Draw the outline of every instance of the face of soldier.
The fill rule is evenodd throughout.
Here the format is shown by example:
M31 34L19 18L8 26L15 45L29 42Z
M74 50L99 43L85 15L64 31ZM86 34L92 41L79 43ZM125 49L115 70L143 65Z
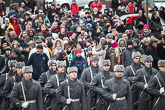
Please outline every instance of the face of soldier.
M113 73L115 74L115 75L118 79L122 78L123 74L123 72L117 71Z
M95 67L98 67L98 61L96 60L97 61L92 61L92 65Z
M59 68L58 66L58 71L60 74L64 74L65 72L65 66L60 66Z
M106 66L102 66L104 70L104 71L108 72L110 68L110 65L104 65Z
M25 79L29 81L32 77L32 73L28 72L30 73L25 73L22 75L26 78Z
M152 62L151 61L149 62L144 62L144 63L147 68L151 68L152 66Z
M68 74L70 75L69 76L71 80L75 80L77 77L77 72L72 72Z
M165 74L165 66L161 67L159 67L160 71L164 74Z
M132 60L137 64L140 62L140 57L136 57Z
M48 68L53 69L54 72L56 69L56 64L53 64Z
M17 72L17 73L20 77L22 74L22 68L16 68Z

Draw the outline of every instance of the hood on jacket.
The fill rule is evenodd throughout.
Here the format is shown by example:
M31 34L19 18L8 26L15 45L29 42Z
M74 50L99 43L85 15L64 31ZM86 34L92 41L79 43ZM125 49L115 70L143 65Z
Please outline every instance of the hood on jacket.
M124 38L120 38L118 41L118 45L120 48L120 42L123 41L124 41L125 45L125 47L127 47L127 43L125 39Z
M60 39L56 39L53 43L53 48L55 49L57 45L57 41L60 41L61 43L61 47L62 51L64 48L64 44L62 40Z
M12 25L13 23L13 21L16 20L16 26L18 23L18 21L16 17L15 16L12 20Z

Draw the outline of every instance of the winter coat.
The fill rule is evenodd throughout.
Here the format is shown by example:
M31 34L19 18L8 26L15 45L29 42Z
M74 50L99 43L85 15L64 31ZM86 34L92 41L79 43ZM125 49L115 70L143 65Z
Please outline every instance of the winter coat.
M128 81L123 78L122 77L119 81L116 77L115 79L116 75L115 77L114 75L112 79L108 79L106 82L105 80L104 91L101 93L104 98L109 101L110 109L111 110L133 110L132 105L132 96L130 86ZM123 100L118 101L113 99L113 90L116 94L117 92L117 98L120 98L125 97L125 99Z
M161 36L161 31L163 30L162 27L161 23L160 18L154 19L156 18L151 18L150 24L151 32L156 34L157 36Z
M52 56L55 56L57 58L59 54L63 49L64 51L64 44L62 40L60 39L56 39L53 43L53 47ZM61 44L61 47L56 47L57 45L58 40Z
M165 103L164 105L165 100L165 96L160 94L160 92L159 92L161 87L165 87L165 79L164 81L165 77L164 79L163 74L160 70L153 78L149 81L147 90L148 92L149 93L153 95L153 101L152 105L154 106L154 105L156 106L152 109L155 110L163 110L165 107ZM156 101L158 103L155 105ZM158 78L155 77L156 75L157 77ZM160 81L160 86L159 84Z
M93 55L98 55L99 57L99 67L102 67L102 62L105 58L106 52L106 50L101 49L97 51L96 48L98 47L93 47L92 51Z
M107 55L108 55L107 58L111 61L111 65L110 69L113 73L114 67L116 64L116 54L114 50L113 51L111 47L110 49L106 51L108 52Z
M33 53L29 59L28 61L28 65L32 65L33 69L33 78L35 79L39 79L40 75L41 75L41 73L48 71L48 64L47 63L49 59L47 55L44 53L43 53L40 55L36 53Z
M93 9L96 8L98 9L98 13L102 8L102 4L99 2L93 2L91 6L91 10L95 10Z
M129 48L126 49L122 52L121 57L122 65L125 67L129 66L129 64L130 66L133 60L132 59L132 53L136 50L132 49L127 49Z
M61 75L58 71L56 75L52 75L48 80L46 84L44 89L46 94L49 96L46 98L49 98L51 104L49 105L53 104L52 105L51 109L53 110L58 109L56 110L61 110L62 108L61 109L62 106L59 100L57 100L57 88L60 86L57 84L61 84L61 82L63 82L68 76L67 77L65 72L64 75Z
M14 13L9 12L8 14L8 18L9 18L11 22L12 20L15 16L18 20L18 13L16 12L12 12ZM11 20L10 17L11 15L13 18Z
M6 64L5 57L0 55L0 73L1 75L4 71L6 67Z
M149 110L153 110L151 109L152 105L152 98L151 94L148 93L147 88L144 88L144 85L147 84L148 84L148 83L152 77L158 73L158 72L157 70L153 68L149 69L145 67L142 67L144 68L138 70L136 73L137 77L135 81L134 80L134 84L137 88L138 86L140 96L139 97L138 104L139 110L147 110L145 109ZM148 69L149 70L151 70L150 74L149 72Z
M66 22L65 27L69 32L72 25L71 21L67 21L69 22Z
M89 67L84 70L83 70L80 80L83 82L85 90L86 95L87 109L87 110L91 110L91 108L93 108L95 106L97 95L94 91L90 90L90 83L92 79L93 81L93 77L100 73L102 70L102 68L97 67L93 67L91 64L91 67Z
M79 80L77 78L77 81L74 87L74 88L70 86L69 82L69 80L67 84L67 81L63 81L59 87L58 89L57 87L57 100L59 100L62 104L62 110L66 105L66 109L64 110L87 110L86 101L85 92L83 83ZM73 99L79 99L79 101L73 102L70 103L72 104L67 105L66 102L69 97L68 94L68 87L69 85L70 94L70 98Z
M78 70L77 78L80 78L82 73L85 68L86 64L86 59L81 56L79 57L76 56L76 57L72 59L70 66L71 67L75 66L79 69Z
M7 33L7 32L11 27L14 31L14 28L11 23L8 24L4 27L6 27L5 32L6 35Z
M75 3L76 4L72 4L70 8L71 12L72 10L72 15L78 14L79 10L79 6Z
M31 104L29 104L29 106L25 109L23 110L43 110L42 97L41 87L39 83L39 82L36 81L32 79L30 80L32 81L29 89L25 89L27 88L24 86L25 84L22 82L23 83L23 88L25 92L25 96L27 101L36 100L36 102ZM14 105L18 104L18 110L22 110L22 107L21 107L24 100L23 92L21 88L22 88L21 83L21 82L17 84L16 84L13 89L11 93L10 99Z
M12 25L14 28L15 33L16 31L17 36L19 36L21 31L21 29L18 23L18 21L16 17L15 16L12 20ZM16 20L16 24L13 23L13 20Z
M97 101L99 101L96 106L96 104L95 103L96 109L97 110L106 110L107 106L108 106L105 100L105 98L101 97L101 93L105 84L106 80L111 79L113 75L114 74L109 71L107 74L103 69L102 72L101 72L95 76L94 77L92 81L90 82L90 86L91 90L92 90L97 93Z
M142 24L146 24L147 23L147 19L144 15L141 17L139 16L136 20L136 26L135 27L140 30L143 30L143 25L142 25L138 24L141 22L140 21L144 23Z
M160 59L161 59L165 60L165 44L161 43L157 45L157 50L160 57Z
M134 7L133 3L130 7L129 3L126 8L126 11L130 14L132 14L134 11Z
M153 63L152 63L154 68L158 69L157 62L158 62L160 58L156 48L151 46L152 45L148 45L145 51L146 56L147 55L151 55L153 58ZM154 50L154 48L155 48L155 49Z

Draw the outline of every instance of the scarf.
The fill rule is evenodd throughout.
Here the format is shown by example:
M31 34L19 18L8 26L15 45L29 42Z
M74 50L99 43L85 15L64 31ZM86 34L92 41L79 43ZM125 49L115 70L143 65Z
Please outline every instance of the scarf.
M131 7L128 3L129 11L130 9L129 14L130 14L134 12L134 5L132 3Z

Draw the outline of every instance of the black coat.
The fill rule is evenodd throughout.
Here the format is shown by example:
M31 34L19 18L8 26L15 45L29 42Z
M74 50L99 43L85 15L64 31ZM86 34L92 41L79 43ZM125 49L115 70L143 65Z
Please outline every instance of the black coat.
M128 81L122 78L120 80L116 80L118 79L114 77L116 76L113 76L112 81L111 83L111 79L110 79L105 82L104 91L101 93L104 98L108 100L110 104L110 109L108 110L133 110L132 105L132 96L129 83ZM118 101L114 100L113 99L113 90L116 94L117 92L117 98L125 97L126 99ZM113 85L113 87L111 86ZM113 81L113 84L112 83Z
M143 15L142 17L139 16L136 20L136 26L135 27L140 30L141 30L143 29L143 25L138 24L141 22L139 21L143 22L144 26L147 22L147 18Z
M0 55L0 73L1 75L4 71L6 67L5 62L5 57Z
M152 77L158 73L159 72L155 69L154 68L148 69L146 67L142 67L144 68L138 70L136 76L137 74L137 78L138 79L134 80L134 84L137 88L138 86L139 91L139 95L140 93L138 103L139 110L144 110L148 109L146 110L151 110L152 104L152 98L151 93L150 95L145 87L144 89L144 85L147 83L148 85L148 83ZM150 72L150 74L148 70L152 70ZM145 81L146 78L146 83Z
M70 98L73 99L79 99L79 101L75 102L71 102L71 104L67 105L66 102L69 97L68 96L68 85L67 81L63 81L60 85L58 89L57 87L57 100L59 100L62 104L62 109L66 106L67 106L65 110L87 110L86 102L85 93L84 87L83 83L79 80L77 78L76 86L75 84L74 88L70 86L69 86L70 92ZM68 84L70 85L70 83Z
M150 45L148 45L145 51L146 56L147 55L151 55L153 58L153 67L157 69L158 69L157 65L157 61L158 62L160 58L158 52L153 49L155 48Z
M165 44L161 43L157 45L157 50L159 54L160 58L161 59L165 60Z
M90 86L91 90L95 91L97 94L97 101L98 101L97 105L94 106L96 106L96 110L106 110L107 106L108 106L105 100L101 95L101 93L103 89L103 87L105 83L105 81L112 78L113 73L109 72L107 73L106 74L104 70L101 70L103 71L95 76L94 77L90 84Z
M87 69L83 70L80 80L83 82L85 90L87 102L87 110L91 110L91 107L92 109L95 105L96 101L96 97L97 95L94 91L90 90L90 83L93 77L99 73L101 72L101 68L97 67L98 68L91 67L89 67L89 68L85 68ZM90 68L91 68L91 72L90 69Z
M39 83L39 82L36 81L32 79L31 81L32 81L30 86L28 90L24 85L26 84L23 83L25 94L26 99L27 101L36 100L36 102L31 104L29 104L29 106L25 109L23 110L43 110L42 98L42 94L41 87ZM11 93L10 99L11 101L14 105L18 104L18 110L22 110L21 104L22 106L22 101L24 101L24 98L23 93L21 87L22 89L21 83L19 83L15 85ZM19 101L19 105L18 103Z
M149 81L147 91L154 96L153 100L153 104L154 106L157 100L158 100L158 103L156 105L153 109L154 110L163 110L165 107L165 103L164 105L165 99L164 95L161 95L159 91L160 90L160 86L156 77L154 77ZM159 80L162 87L165 87L165 79L164 81L165 78L162 77L162 74L164 74L159 71L155 76L157 76ZM159 97L160 97L159 101L158 99Z

